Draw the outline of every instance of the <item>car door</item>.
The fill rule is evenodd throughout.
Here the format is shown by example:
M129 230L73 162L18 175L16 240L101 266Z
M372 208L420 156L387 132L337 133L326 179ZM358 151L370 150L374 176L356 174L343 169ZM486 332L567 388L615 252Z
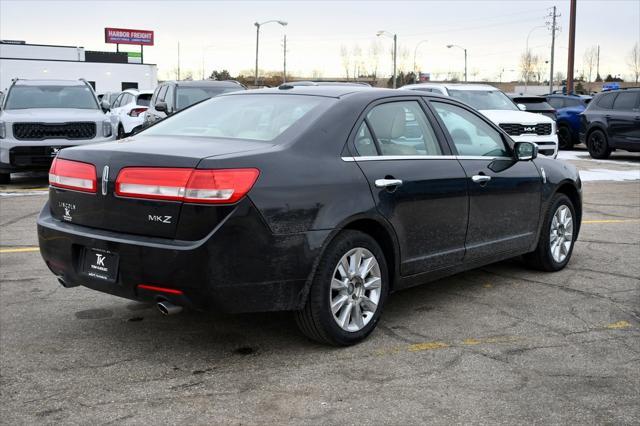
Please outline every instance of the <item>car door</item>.
M540 216L542 181L541 175L533 161L515 161L505 135L472 109L444 101L435 101L430 102L458 155L458 159L466 174L469 194L469 222L465 245L466 249L465 262L480 258L487 258L508 252L518 255L530 248L535 240Z
M636 145L640 143L640 113L638 109L638 104L640 92L628 91L621 91L616 97L613 104L613 109L605 115L608 124L609 134L615 147L623 148L628 148L632 145Z
M379 212L388 220L396 232L400 247L400 274L407 276L460 263L464 255L464 245L468 216L468 206L466 176L461 166L452 155L441 130L433 125L434 118L419 98L402 98L401 100L385 101L371 106L360 123L353 139L354 157L367 179Z

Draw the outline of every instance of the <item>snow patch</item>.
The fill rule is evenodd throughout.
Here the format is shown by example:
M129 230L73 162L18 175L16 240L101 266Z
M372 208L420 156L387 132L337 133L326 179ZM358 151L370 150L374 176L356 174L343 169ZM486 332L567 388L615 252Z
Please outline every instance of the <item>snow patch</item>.
M600 169L589 169L580 171L580 177L583 182L588 181L627 181L640 180L640 169L634 170L622 170Z

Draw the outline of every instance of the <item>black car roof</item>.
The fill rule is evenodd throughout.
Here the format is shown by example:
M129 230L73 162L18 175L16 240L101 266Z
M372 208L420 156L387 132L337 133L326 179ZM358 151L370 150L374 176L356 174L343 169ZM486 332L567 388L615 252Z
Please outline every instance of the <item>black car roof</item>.
M335 98L342 98L347 96L358 95L373 98L371 99L398 96L418 96L450 99L452 98L435 93L425 92L417 94L416 91L381 88L376 88L365 86L356 85L352 86L340 85L322 85L320 86L281 86L277 88L266 88L229 93L221 96L228 96L258 94L281 94L298 95L319 96Z
M228 80L176 80L172 81L166 81L162 83L169 84L175 84L181 86L204 87L202 86L223 87L243 87L239 82Z

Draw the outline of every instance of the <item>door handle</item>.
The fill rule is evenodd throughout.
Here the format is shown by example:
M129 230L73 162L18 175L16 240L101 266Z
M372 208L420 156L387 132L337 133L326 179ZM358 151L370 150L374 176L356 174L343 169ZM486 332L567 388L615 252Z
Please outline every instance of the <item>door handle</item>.
M374 181L377 188L381 188L394 187L399 186L403 184L403 181L399 179L378 179Z
M481 175L475 175L471 178L474 183L481 183L479 184L485 183L491 180L491 176Z

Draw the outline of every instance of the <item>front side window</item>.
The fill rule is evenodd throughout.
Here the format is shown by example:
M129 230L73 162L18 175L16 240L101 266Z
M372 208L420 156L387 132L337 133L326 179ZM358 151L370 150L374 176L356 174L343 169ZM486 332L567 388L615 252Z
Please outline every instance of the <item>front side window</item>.
M54 108L95 109L99 109L97 101L91 89L85 85L69 86L44 85L40 86L30 85L14 85L9 91L6 102L5 109Z
M461 107L445 103L437 102L432 103L448 131L454 143L459 155L466 156L474 156L505 157L510 155L500 133L478 116Z
M442 152L433 129L422 109L417 101L407 101L403 102L392 102L376 106L367 115L367 119L371 126L374 134L377 139L382 155L394 156L403 155L441 155Z
M630 92L621 92L615 99L613 105L613 109L623 111L631 111L636 107L637 103L638 93Z
M450 96L467 104L478 110L519 110L515 104L502 92L498 90L461 90L449 89L449 94Z
M213 98L192 107L163 121L141 133L143 135L166 136L194 136L214 138L237 139L244 139L258 141L272 141L300 120L310 122L323 106L331 105L332 99L316 96L286 95L261 95L224 96Z
M164 102L168 87L167 85L161 87L158 93L157 100L157 102Z

